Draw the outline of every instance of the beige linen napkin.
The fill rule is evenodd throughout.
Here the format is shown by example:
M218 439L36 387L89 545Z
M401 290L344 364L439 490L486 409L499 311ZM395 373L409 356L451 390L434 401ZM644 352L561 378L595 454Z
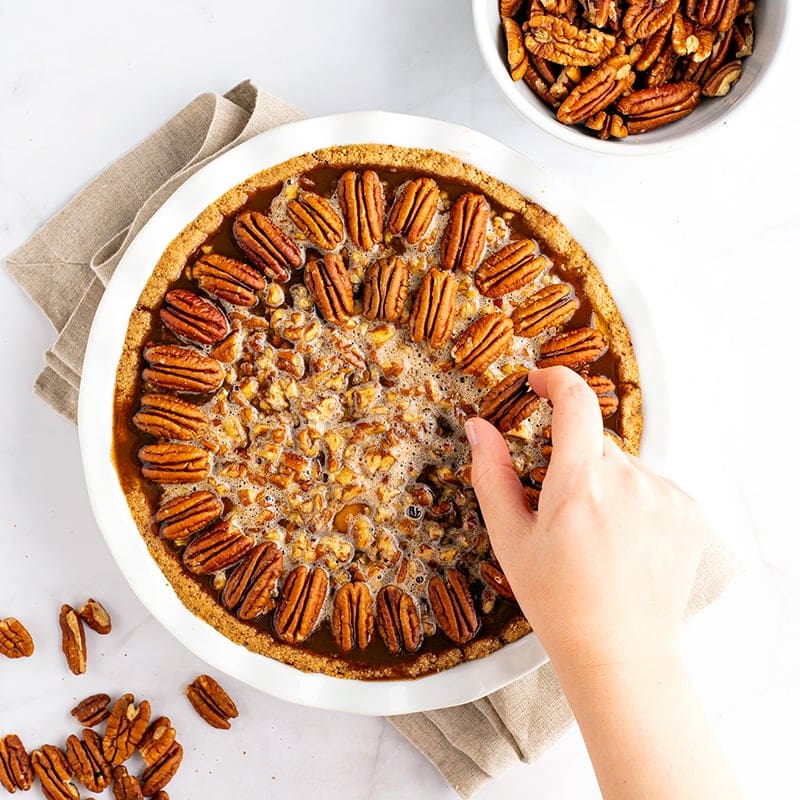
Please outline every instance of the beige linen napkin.
M162 127L101 174L5 261L9 273L51 320L59 335L45 357L47 364L35 383L34 391L60 413L75 422L83 358L93 317L106 285L131 240L171 193L201 166L234 145L272 127L303 118L301 111L245 81L222 96L211 93L200 95ZM468 797L484 783L520 761L531 762L567 729L573 718L549 663L509 686L472 703L434 711L393 717L389 719L435 766L462 797ZM688 612L693 612L714 601L734 572L732 558L717 545L706 550Z

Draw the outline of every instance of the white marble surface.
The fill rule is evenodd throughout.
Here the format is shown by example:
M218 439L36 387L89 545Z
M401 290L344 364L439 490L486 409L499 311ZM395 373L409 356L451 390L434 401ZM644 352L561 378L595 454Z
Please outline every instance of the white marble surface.
M797 346L794 342L800 242L800 159L797 154L796 65L784 58L749 106L710 139L670 154L639 159L601 158L544 137L509 109L485 73L475 47L467 0L322 2L152 2L121 5L92 1L79 4L0 3L0 255L15 248L95 174L203 90L223 91L247 76L313 114L372 108L408 112L464 123L525 152L572 186L611 234L647 298L659 335L671 390L672 422L666 472L700 498L716 531L741 557L746 569L717 604L686 626L687 656L703 702L742 782L752 797L788 797L796 793L797 721L800 716L800 514L798 510ZM242 797L455 798L432 767L384 721L304 709L277 701L226 680L243 713L230 733L214 732L195 719L180 690L204 665L169 637L135 599L98 534L83 486L76 431L29 392L54 333L30 300L2 273L0 331L4 384L0 397L0 568L0 616L14 614L27 622L39 645L34 659L0 663L0 731L18 731L29 746L63 739L72 728L66 711L77 698L96 691L134 691L171 716L187 749L185 766L170 788L177 798ZM535 765L519 766L481 791L480 798L599 798L581 739L574 728ZM110 638L90 638L90 673L77 679L65 670L58 647L56 615L61 602L78 602L91 593L107 602L117 624Z

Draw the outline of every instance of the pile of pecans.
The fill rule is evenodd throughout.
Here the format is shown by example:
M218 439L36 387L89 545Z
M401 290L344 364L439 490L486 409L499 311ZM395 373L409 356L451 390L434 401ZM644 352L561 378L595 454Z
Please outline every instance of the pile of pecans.
M514 81L523 80L540 99L556 111L556 118L565 125L581 125L603 140L648 132L687 116L699 105L702 97L717 98L726 95L742 74L742 59L752 54L754 40L753 17L756 3L752 0L500 0L500 15L506 39L509 70Z

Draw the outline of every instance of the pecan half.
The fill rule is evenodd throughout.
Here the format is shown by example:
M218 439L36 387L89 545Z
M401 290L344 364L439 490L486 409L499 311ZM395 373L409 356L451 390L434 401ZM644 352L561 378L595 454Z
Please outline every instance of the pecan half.
M213 296L237 306L252 307L258 303L257 292L265 290L266 282L261 273L243 261L212 253L200 257L190 268L189 275L202 290Z
M639 72L646 72L656 61L662 52L666 44L671 30L666 25L644 41L641 53L635 63L635 69Z
M589 24L597 28L602 28L606 26L610 18L614 17L617 13L615 0L579 0L583 10L583 16Z
M522 5L522 0L500 0L499 7L500 13L502 17L512 17L518 12Z
M213 727L220 729L231 729L230 719L238 717L238 710L235 703L215 679L208 675L199 675L186 689L186 695L194 709L205 722Z
M617 109L628 118L628 128L630 133L643 133L684 117L691 113L700 101L701 93L699 85L693 82L682 82L638 90L617 100Z
M562 365L577 369L584 367L600 358L607 351L607 343L601 332L593 328L583 327L557 334L551 339L543 344L536 364L538 368L558 365Z
M510 374L490 389L483 398L480 407L480 416L493 424L503 434L516 428L536 410L540 403L540 397L529 387L527 378L528 374L527 370L518 370Z
M352 582L342 586L337 592L334 598L331 619L331 628L334 639L341 650L348 652L356 647L362 650L368 646L372 638L375 621L372 597L366 584L362 582Z
M81 701L70 712L82 726L93 727L108 718L110 712L108 708L111 699L108 694L101 693L90 696Z
M200 534L187 545L183 553L183 564L192 574L203 575L227 568L240 560L254 545L253 535L243 533L229 518L218 522L204 533Z
M344 227L342 219L328 200L317 194L310 192L304 192L296 199L290 200L286 207L289 218L301 233L312 243L318 247L329 250L335 249L344 239Z
M159 790L152 796L151 800L170 800L169 794L164 790Z
M534 55L555 63L568 66L595 66L609 56L616 41L615 37L596 28L579 29L565 19L548 14L532 13L527 23L528 33L525 38L525 47Z
M703 26L713 28L719 32L726 33L733 25L737 16L740 12L740 0L687 0L686 7L688 16Z
M450 639L459 644L464 644L473 638L478 631L479 623L468 581L462 573L455 569L447 569L444 580L439 574L431 577L428 587L428 595L432 611L442 632Z
M523 77L525 83L543 102L554 108L558 107L560 101L553 96L550 91L550 87L553 82L545 79L530 63ZM546 64L543 59L533 58L532 61L537 62L541 61Z
M679 56L685 56L690 55L692 62L697 63L705 61L710 57L716 37L716 32L709 28L706 28L692 22L678 12L675 16L672 27L671 40L672 50Z
M456 313L456 298L457 282L451 274L432 267L423 278L415 295L409 320L410 333L413 341L418 343L427 338L433 348L441 348L452 334Z
M320 313L326 321L341 324L352 315L354 308L352 285L347 268L341 255L329 253L322 257L309 260L305 270L305 282Z
M70 605L64 604L60 609L59 622L62 634L62 648L68 667L73 674L78 675L85 673L87 664L87 655L84 629L83 624L77 612Z
M319 619L329 588L328 574L321 568L315 567L310 570L304 565L299 565L289 573L283 586L279 603L273 617L273 625L278 638L292 644L304 642L313 631Z
M17 618L10 617L0 620L0 654L8 658L16 659L31 656L35 648L33 640L30 634L23 624Z
M413 653L420 648L422 641L422 628L418 608L413 598L395 585L386 585L379 590L376 600L376 617L377 629L391 655L398 655L403 652Z
M139 448L138 457L142 465L142 476L159 484L175 484L194 483L207 477L210 471L210 455L205 449L193 445L169 442L149 444Z
M409 270L404 261L395 255L380 260L368 266L365 271L363 289L363 316L370 320L385 320L389 322L396 322L403 312L408 293Z
M383 190L379 177L374 170L366 170L360 173L349 169L340 176L337 188L337 195L347 231L354 244L361 249L368 250L381 241L383 236L385 205Z
M526 302L514 309L511 313L511 317L516 335L531 338L539 335L549 329L560 327L570 320L577 310L579 304L572 294L572 287L565 283L557 283L543 288L530 297Z
M160 506L154 517L154 521L158 524L160 535L171 541L187 538L199 532L215 521L222 515L223 509L222 501L210 491L197 491L187 495L176 497Z
M116 765L113 770L113 793L115 800L143 800L143 795L141 786L139 780L134 776L130 775L127 769L124 765Z
M615 392L615 386L612 380L603 375L587 375L584 376L587 383L597 396L602 415L604 417L608 417L614 414L618 408L618 399Z
M79 800L80 796L78 788L71 782L72 772L63 752L55 746L46 744L31 753L30 759L33 770L40 781L42 792L47 800Z
M85 604L79 609L79 615L84 624L97 633L104 636L112 631L112 624L110 616L107 611L101 603L93 598L89 598Z
M650 37L663 28L671 24L674 16L680 5L680 0L631 0L622 20L622 28L629 40L634 41Z
M133 417L133 424L142 431L155 437L184 440L194 439L203 433L208 425L208 417L199 407L168 394L148 393L141 396L139 409Z
M253 620L275 608L274 596L277 584L283 569L283 554L274 542L268 541L257 544L231 573L227 580L221 596L222 601L229 610L235 610L239 618L245 620Z
M480 566L480 572L482 577L488 586L492 588L498 595L508 600L516 600L513 591L504 573L495 565L487 561L483 561Z
M144 699L137 708L135 704L133 694L125 693L117 700L112 709L107 724L103 740L103 757L114 766L121 764L133 754L145 733L149 724L151 712L150 703Z
M178 337L201 344L213 344L222 340L227 335L229 330L227 318L217 306L193 292L182 289L172 289L166 293L164 304L158 313L163 324Z
M138 749L143 759L148 766L155 764L166 754L176 737L176 732L168 717L162 716L152 722L139 742Z
M465 271L471 271L479 264L485 246L490 209L486 198L481 194L466 191L451 206L448 220L443 232L441 242L441 265L447 269L460 268Z
M569 125L578 124L606 108L618 98L622 93L631 88L635 78L628 55L620 55L611 57L586 76L570 93L564 100L558 110L557 117L560 122Z
M507 351L513 340L513 323L503 312L493 312L480 317L459 335L451 351L456 365L464 374L477 375L485 371L493 362Z
M742 61L736 60L727 63L718 69L705 79L702 85L702 92L704 96L711 97L721 97L727 95L734 84L740 79L742 72Z
M221 386L224 379L224 371L220 363L215 359L204 355L189 347L167 344L163 345L149 345L144 348L143 357L151 365L143 370L142 376L145 381L157 389L187 394L202 394L214 392Z
M735 48L734 54L736 58L742 58L752 55L754 44L754 28L751 13L738 18L732 30L733 30L733 45Z
M173 741L158 761L150 765L144 770L141 780L141 789L144 796L149 797L165 787L172 779L179 769L183 755L183 748L177 741Z
M511 242L486 259L475 272L474 281L477 288L486 297L495 298L519 289L535 280L547 267L549 260L540 254L534 241L526 239Z
M518 23L510 17L503 16L502 21L506 39L507 51L507 60L512 80L517 81L523 78L527 69L528 65L527 53L525 47L523 33Z
M425 236L432 222L439 203L439 192L437 184L432 178L422 177L408 181L399 191L396 196L387 221L387 229L394 235L404 235L409 244L416 244Z
M301 266L303 261L302 253L296 243L267 216L259 211L245 211L237 216L233 224L232 232L235 241L252 263L267 275L282 283L289 279L290 270Z
M112 773L111 766L105 758L102 751L102 740L99 734L90 728L86 728L83 732L83 739L71 734L66 741L66 757L70 768L75 777L91 792L102 792L111 783Z
M606 140L612 137L619 139L623 139L627 137L628 133L627 128L624 123L621 116L614 114L610 114L603 111L591 116L585 123L586 127L597 132L599 139Z
M14 793L18 789L26 791L31 788L33 781L33 772L30 758L19 736L13 734L9 734L4 737L0 737L0 784L10 793Z

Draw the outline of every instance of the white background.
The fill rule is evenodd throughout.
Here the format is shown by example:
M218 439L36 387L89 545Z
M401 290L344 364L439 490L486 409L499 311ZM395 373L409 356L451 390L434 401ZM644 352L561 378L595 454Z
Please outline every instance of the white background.
M570 185L613 238L648 301L665 359L672 415L666 471L702 501L715 531L740 555L746 569L719 602L686 626L686 652L699 693L742 782L752 797L787 797L796 791L797 721L800 716L800 514L798 510L798 279L800 240L797 67L787 52L747 107L707 139L672 153L627 159L583 152L540 134L504 103L477 54L467 0L255 2L19 3L0 2L0 256L17 247L87 181L202 91L224 91L247 76L312 115L371 108L413 113L466 124L528 154ZM455 798L430 764L384 721L293 707L226 680L242 712L231 732L214 731L195 718L181 690L204 666L170 637L134 598L99 535L84 492L76 430L29 391L54 335L47 321L4 273L0 293L1 390L0 395L0 616L15 615L27 622L38 644L33 659L0 662L0 732L16 731L31 748L47 741L60 744L74 728L66 710L87 693L134 691L173 719L186 750L184 767L169 789L175 798L243 797ZM535 765L518 767L480 792L479 798L599 798L585 750L574 728ZM90 671L79 679L66 672L58 645L57 611L62 602L80 603L88 594L104 599L113 614L116 630L107 638L90 637Z

